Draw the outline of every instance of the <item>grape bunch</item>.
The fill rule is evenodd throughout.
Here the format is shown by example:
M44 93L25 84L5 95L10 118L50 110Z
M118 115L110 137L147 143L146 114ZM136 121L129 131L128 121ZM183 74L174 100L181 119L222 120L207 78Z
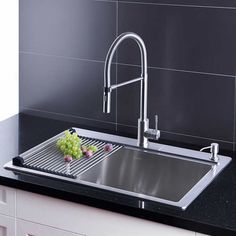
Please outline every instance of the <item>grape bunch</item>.
M74 158L75 159L80 159L83 155L83 153L81 149L81 140L77 135L76 133L71 134L68 130L66 131L65 132L65 136L61 138L57 141L57 146L59 149L64 155L65 156L70 156Z

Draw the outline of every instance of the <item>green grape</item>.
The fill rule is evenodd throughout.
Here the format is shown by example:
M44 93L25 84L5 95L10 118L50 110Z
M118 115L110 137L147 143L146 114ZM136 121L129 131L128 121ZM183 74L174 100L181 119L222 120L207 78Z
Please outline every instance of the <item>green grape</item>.
M81 149L78 150L78 154L81 158L83 155L83 154L81 150Z
M60 138L57 142L57 147L60 147L61 145L61 140Z
M78 142L74 140L70 142L72 143L71 144L75 146L77 143Z
M64 152L66 148L66 146L65 145L61 145L60 148L61 151Z
M61 144L64 145L66 144L66 141L65 140L61 140Z
M65 136L57 140L57 141L56 145L59 150L65 155L69 155L73 157L74 158L78 159L82 157L83 156L80 148L81 146L81 140L77 135L77 133L70 134L70 133L68 130L64 132Z
M93 145L89 145L87 148L87 149L92 151L93 152L97 152L98 151L98 147Z
M70 135L70 134L69 130L66 130L65 133L65 135Z
M75 158L76 157L78 156L78 152L77 151L73 151L72 154Z

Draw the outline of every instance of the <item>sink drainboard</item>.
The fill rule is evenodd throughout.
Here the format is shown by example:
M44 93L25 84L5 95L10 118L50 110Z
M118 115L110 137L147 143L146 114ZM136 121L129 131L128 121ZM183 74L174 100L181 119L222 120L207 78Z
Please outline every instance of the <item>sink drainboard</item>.
M69 163L64 162L63 154L57 149L56 144L58 138L63 137L64 132L50 139L45 143L43 143L35 147L20 155L19 157L23 158L23 162L21 166L27 168L45 172L62 176L71 178L76 179L78 175L82 174L82 173L100 162L109 155L119 150L123 145L113 144L113 150L108 153L104 151L104 146L108 143L103 141L95 139L79 136L82 142L82 145L95 145L98 147L98 151L90 158L84 157L78 160L74 160Z

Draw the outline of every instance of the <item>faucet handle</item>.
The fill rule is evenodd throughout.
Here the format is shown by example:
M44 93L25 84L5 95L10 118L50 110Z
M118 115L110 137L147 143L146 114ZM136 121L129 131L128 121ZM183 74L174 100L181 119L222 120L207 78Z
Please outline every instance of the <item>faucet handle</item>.
M157 133L158 130L158 115L155 115L155 129Z
M158 115L155 115L155 129L151 129L149 128L146 132L145 130L144 136L148 138L149 139L158 140L160 137L160 131L158 129Z

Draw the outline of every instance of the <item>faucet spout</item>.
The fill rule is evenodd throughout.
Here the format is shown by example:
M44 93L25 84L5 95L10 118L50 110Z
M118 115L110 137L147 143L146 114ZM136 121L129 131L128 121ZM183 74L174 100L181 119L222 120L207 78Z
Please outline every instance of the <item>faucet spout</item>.
M127 32L122 34L115 39L110 48L107 54L105 62L104 71L104 84L103 107L103 113L110 113L111 107L111 94L112 90L116 89L123 86L136 82L140 82L140 117L138 120L138 145L142 147L147 147L148 143L147 135L149 128L149 122L147 116L147 89L148 85L147 62L147 52L146 47L141 37L136 34L131 32ZM133 39L138 45L140 50L141 56L141 73L140 77L122 83L111 85L111 77L110 79L111 72L111 68L112 60L114 56L115 52L119 46L125 39Z
M105 91L110 89L107 89L109 88L104 87L104 91L103 102L103 113L110 113L111 107L111 92L109 91Z
M114 42L112 44L107 54L105 62L104 71L104 89L103 108L103 112L108 113L110 113L111 99L110 93L112 89L111 88L111 68L112 60L114 56L115 52L121 43L126 39L132 39L136 41L139 47L141 55L141 77L143 81L141 83L143 84L140 99L142 98L142 100L140 100L140 109L141 107L140 114L143 119L147 118L147 109L145 105L146 103L147 105L147 54L146 47L141 37L136 34L131 32L127 32L122 34L116 38ZM136 81L128 81L128 83L124 83L121 85L116 87L120 87Z

